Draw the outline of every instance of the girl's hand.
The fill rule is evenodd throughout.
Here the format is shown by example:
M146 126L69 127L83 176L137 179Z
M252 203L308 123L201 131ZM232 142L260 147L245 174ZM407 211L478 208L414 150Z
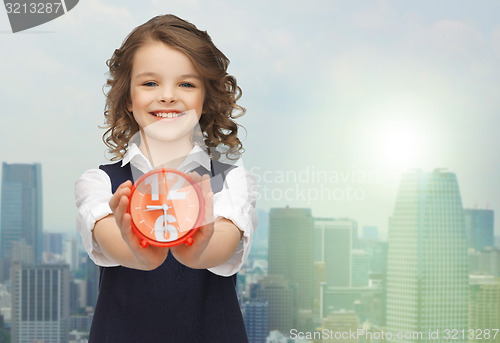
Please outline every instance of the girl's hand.
M169 249L149 245L145 248L140 245L140 238L132 231L131 224L131 216L127 211L129 204L129 198L131 194L132 181L126 181L120 185L110 200L109 205L112 211L117 225L123 239L138 264L137 269L150 270L155 269L161 265L167 257Z
M200 187L205 201L205 212L204 219L200 227L193 237L193 244L189 246L182 244L171 248L171 252L178 261L191 268L198 269L204 269L214 267L223 264L233 256L242 237L242 233L229 219L221 218L214 222L213 193L210 184L210 177L207 175L201 177L195 173L189 174Z
M190 246L183 244L177 246L171 247L171 251L178 261L189 266L198 260L207 247L214 233L213 201L213 193L211 187L209 174L201 176L194 172L186 174L200 187L205 204L204 213L204 217L199 228L192 238L194 243Z

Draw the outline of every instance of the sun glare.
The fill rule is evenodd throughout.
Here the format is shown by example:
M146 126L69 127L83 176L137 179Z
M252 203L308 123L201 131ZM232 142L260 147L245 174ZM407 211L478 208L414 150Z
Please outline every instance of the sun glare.
M418 127L409 123L397 122L393 122L381 129L379 140L378 153L382 160L384 167L403 169L419 167L419 165L422 161L424 138Z

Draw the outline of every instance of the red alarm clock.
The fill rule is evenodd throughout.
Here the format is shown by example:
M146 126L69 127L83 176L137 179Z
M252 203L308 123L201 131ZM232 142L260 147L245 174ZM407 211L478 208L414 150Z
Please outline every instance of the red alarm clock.
M170 247L184 243L190 246L193 242L193 236L201 224L204 214L204 200L199 186L187 175L176 170L163 168L154 170L143 175L134 183L131 192L128 210L132 219L132 229L141 239L141 246L146 247L150 245L165 247Z

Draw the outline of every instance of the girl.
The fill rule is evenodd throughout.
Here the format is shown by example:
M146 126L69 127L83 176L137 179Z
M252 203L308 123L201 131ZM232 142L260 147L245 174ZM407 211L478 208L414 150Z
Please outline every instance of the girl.
M228 60L215 46L207 33L172 14L153 18L133 31L108 62L110 73L105 115L107 130L103 138L118 162L85 172L75 184L75 194L78 210L77 227L90 258L101 267L100 290L90 334L89 342L204 342L247 342L244 326L235 291L236 274L247 258L256 221L255 210L256 189L254 181L244 169L219 162L221 147L228 157L240 156L242 150L233 113L246 111L235 103L242 93L234 78L227 74ZM204 223L194 236L194 244L163 248L153 246L141 247L139 239L131 230L131 219L127 211L132 182L140 175L158 167L174 168L187 173L200 184L206 205Z

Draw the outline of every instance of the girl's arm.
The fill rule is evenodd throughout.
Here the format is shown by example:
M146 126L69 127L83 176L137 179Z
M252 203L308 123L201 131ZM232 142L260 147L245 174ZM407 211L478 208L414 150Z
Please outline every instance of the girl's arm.
M97 221L93 230L93 235L103 254L109 259L125 267L142 270L153 270L160 266L164 261L168 253L169 248L162 248L149 245L148 247L144 248L140 246L140 239L132 231L130 214L127 213L127 209L132 185L131 181L127 181L120 185L112 197L109 203L111 209L113 213Z
M225 263L233 256L243 236L243 232L229 219L223 218L214 221L213 216L213 194L210 185L210 179L208 175L201 177L196 174L190 174L191 178L201 186L202 193L205 200L205 214L204 223L193 237L194 243L190 246L183 244L171 248L172 253L178 261L191 268L198 269L203 269L215 267Z
M171 248L172 253L178 261L191 268L198 269L204 269L218 266L229 260L234 254L237 248L243 233L228 219L222 218L213 223L200 228L197 233L193 236L194 242L190 247L184 244ZM213 231L208 234L207 231Z

